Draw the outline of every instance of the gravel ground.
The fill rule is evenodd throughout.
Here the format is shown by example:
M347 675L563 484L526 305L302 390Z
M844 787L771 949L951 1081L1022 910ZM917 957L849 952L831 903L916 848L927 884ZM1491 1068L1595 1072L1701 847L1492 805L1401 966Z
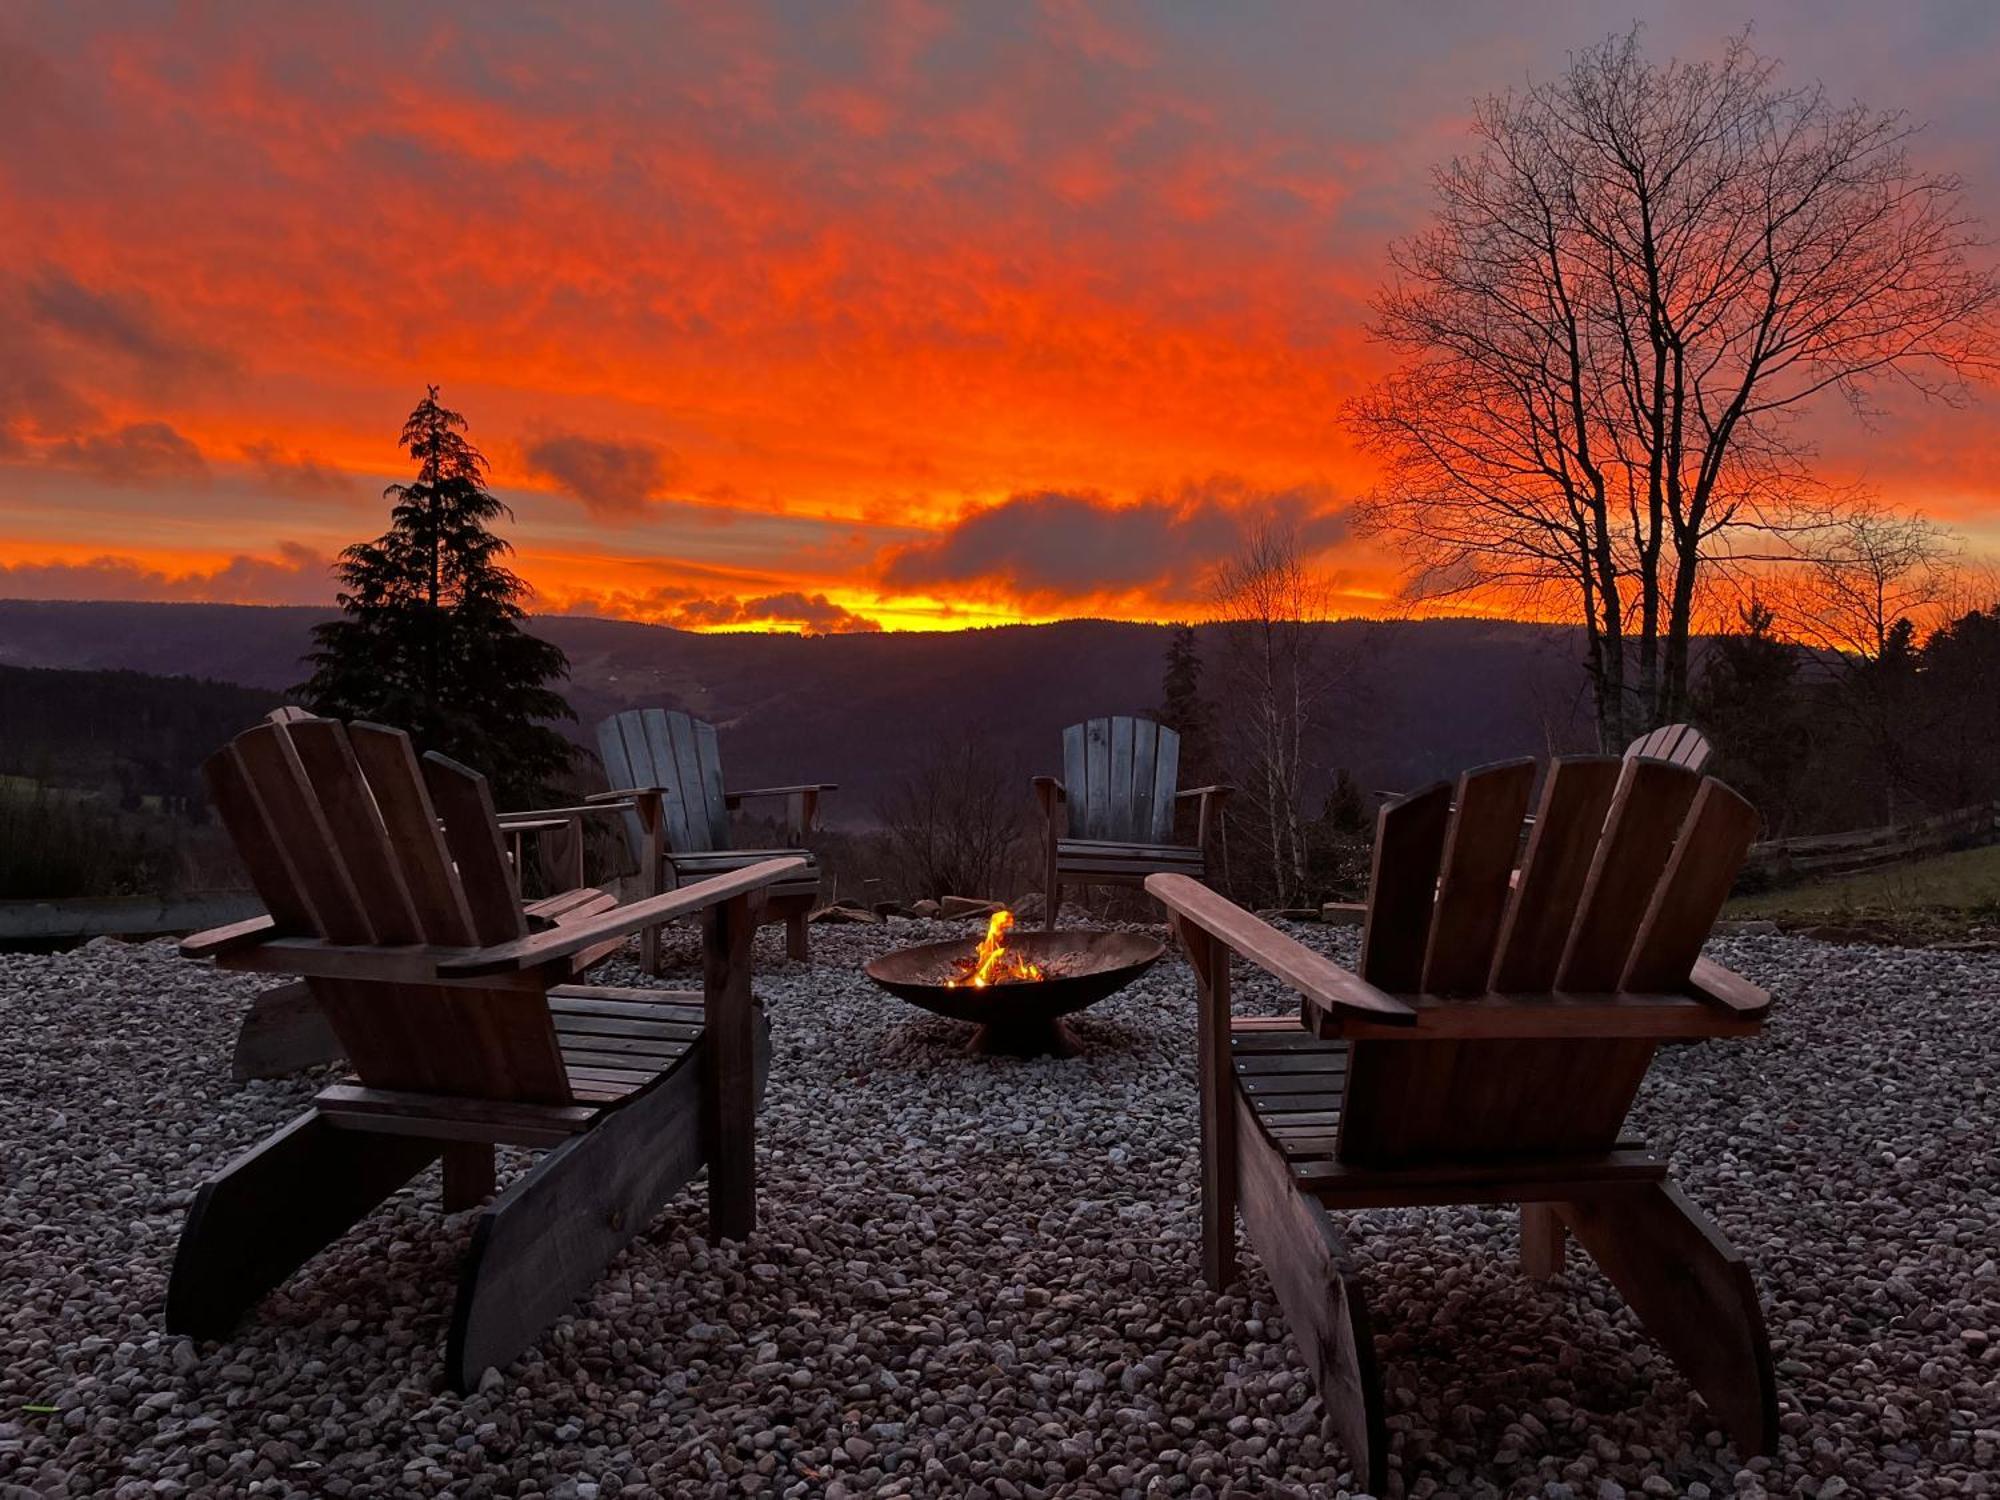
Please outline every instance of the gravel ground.
M442 1217L432 1174L287 1283L231 1341L202 1347L161 1333L161 1303L182 1213L199 1179L301 1108L320 1079L233 1087L225 1059L244 1002L261 982L180 962L165 943L0 960L0 1493L691 1495L1336 1495L1350 1492L1254 1255L1246 1285L1216 1298L1198 1282L1190 979L1173 961L1077 1023L1089 1054L1073 1062L976 1060L960 1051L964 1031L879 996L857 972L869 952L962 929L903 922L816 930L812 968L782 966L767 934L758 986L773 1010L777 1055L762 1124L761 1230L749 1245L707 1247L697 1185L520 1361L465 1399L440 1389L441 1346L469 1216ZM1635 1121L1672 1155L1680 1181L1748 1254L1767 1302L1783 1409L1781 1454L1740 1467L1688 1388L1579 1255L1567 1279L1541 1287L1518 1276L1513 1217L1489 1210L1382 1211L1349 1216L1392 1392L1393 1492L1412 1494L1993 1494L2000 1455L2000 1249L1992 1078L2000 1050L2000 957L1752 938L1718 944L1718 955L1778 992L1777 1019L1763 1040L1670 1049L1653 1071ZM1284 1009L1276 990L1242 979L1245 1011ZM1340 952L1349 934L1309 927L1300 936Z

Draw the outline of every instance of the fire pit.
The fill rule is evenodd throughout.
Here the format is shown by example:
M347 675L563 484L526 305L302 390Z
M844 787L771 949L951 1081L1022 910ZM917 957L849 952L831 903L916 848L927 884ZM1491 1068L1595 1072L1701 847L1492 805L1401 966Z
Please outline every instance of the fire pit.
M1164 954L1161 942L1135 933L1070 929L1013 933L1010 913L995 913L984 940L962 939L908 947L877 957L864 966L869 977L891 993L942 1016L975 1024L972 1051L992 1054L1073 1056L1079 1049L1075 1037L1060 1019L1126 987Z

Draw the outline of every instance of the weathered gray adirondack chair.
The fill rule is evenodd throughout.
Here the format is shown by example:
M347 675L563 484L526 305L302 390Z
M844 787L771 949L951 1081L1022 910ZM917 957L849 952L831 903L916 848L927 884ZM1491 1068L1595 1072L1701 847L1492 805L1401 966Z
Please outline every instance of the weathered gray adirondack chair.
M1071 725L1063 731L1063 777L1037 776L1032 779L1045 824L1045 926L1055 926L1064 881L1080 885L1141 885L1149 875L1167 870L1203 879L1214 821L1234 788L1221 784L1187 789L1178 788L1180 737L1174 730L1145 718L1117 716ZM1196 844L1174 843L1177 802L1198 799Z
M1747 1455L1773 1451L1777 1434L1773 1367L1756 1291L1743 1259L1667 1177L1667 1164L1624 1135L1625 1114L1661 1042L1757 1034L1770 997L1699 953L1758 826L1755 811L1724 784L1653 758L1579 757L1554 762L1517 880L1514 857L1536 770L1531 760L1480 768L1381 810L1359 974L1350 973L1189 879L1155 875L1146 888L1168 908L1192 958L1199 992L1204 1274L1218 1289L1235 1279L1234 1223L1239 1207L1337 1435L1369 1490L1386 1484L1386 1417L1366 1302L1329 1209L1476 1203L1521 1203L1523 1258L1532 1275L1554 1275L1572 1234L1589 1252ZM1302 994L1301 1016L1231 1020L1229 962L1233 952Z
M805 849L733 849L728 814L749 799L784 798L788 804L790 837L797 843L816 827L819 795L838 788L832 782L726 791L714 727L683 712L654 708L627 710L603 720L596 729L600 753L612 791L590 800L630 802L624 820L631 851L653 892L781 856L802 861L802 867L768 892L766 920L786 923L788 957L802 962L808 958L806 919L816 901L820 874L816 858ZM658 928L642 934L642 962L649 973L658 970Z
M1625 758L1646 757L1665 760L1695 772L1704 770L1712 754L1712 746L1699 731L1686 723L1674 723L1663 726L1637 738L1624 751Z
M320 1092L309 1110L208 1180L189 1208L166 1298L169 1331L221 1338L262 1296L442 1155L445 1207L472 1208L494 1193L496 1143L555 1148L480 1213L460 1281L447 1350L448 1378L463 1391L489 1366L504 1366L594 1282L608 1262L697 1171L708 1168L710 1234L742 1238L755 1227L754 1120L769 1055L768 1027L750 987L755 908L765 889L796 875L797 861L777 858L613 910L539 928L519 901L484 778L434 754L420 761L400 730L299 717L247 730L203 766L208 789L269 914L187 939L181 952L234 969L302 975L356 1074ZM697 913L704 917L705 984L698 994L566 984L575 955L662 921Z

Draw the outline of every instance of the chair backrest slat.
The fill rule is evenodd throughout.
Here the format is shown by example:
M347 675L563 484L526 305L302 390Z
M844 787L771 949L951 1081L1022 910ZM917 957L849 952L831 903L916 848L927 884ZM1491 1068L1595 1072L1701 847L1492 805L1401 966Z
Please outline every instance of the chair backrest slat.
M1136 718L1131 721L1133 727L1132 794L1134 825L1141 830L1140 839L1145 842L1169 842L1171 837L1171 817L1167 837L1160 836L1156 817L1159 745L1162 727L1150 719ZM1168 805L1171 810L1171 790Z
M384 824L343 727L338 721L301 716L290 723L288 738L321 809L377 942L390 944L423 942L425 936L394 850L390 847Z
M1110 790L1110 754L1111 720L1094 718L1085 725L1086 790L1083 809L1085 816L1085 837L1102 840L1113 838L1113 805Z
M1658 759L1627 760L1598 844L1574 926L1558 973L1557 988L1574 994L1616 991L1654 889L1670 858L1676 836L1701 779L1694 773Z
M1168 844L1173 842L1179 785L1179 762L1181 738L1178 732L1165 726L1154 725L1156 743L1152 803L1147 824L1150 833L1141 833L1141 838L1154 843Z
M204 774L255 883L286 934L365 948L421 942L458 947L512 940L526 931L484 778L437 756L420 766L403 733L291 714L247 731L205 763ZM536 988L485 988L315 977L307 980L361 1080L371 1087L419 1090L505 1101L568 1103L572 1097L545 996Z
M438 946L474 946L477 938L466 895L439 826L439 820L411 742L403 732L361 721L347 726L347 738L376 805L389 846L393 850L414 906L423 940Z
M1483 994L1509 899L1510 882L1537 767L1532 758L1470 770L1461 776L1443 855L1421 986L1424 992L1439 996Z
M674 785L679 794L682 826L686 843L676 846L692 852L707 851L713 847L712 825L706 815L706 789L692 722L686 714L656 711L665 720L675 770Z
M645 781L662 789L664 794L662 811L669 849L692 850L685 789L682 785L680 768L674 751L672 730L666 711L655 708L642 711L640 744L648 770Z
M1550 767L1499 942L1488 987L1497 993L1541 993L1552 989L1622 768L1622 760L1611 756L1558 758Z
M1067 828L1072 837L1086 837L1086 814L1089 804L1085 742L1086 724L1078 723L1066 727L1062 734L1063 780L1068 806Z
M1451 807L1452 785L1441 782L1385 804L1378 814L1371 875L1370 900L1363 931L1361 973L1371 984L1392 993L1415 993L1421 989L1440 868Z
M706 812L710 848L718 851L730 849L731 844L725 788L717 734L712 724L701 720L692 720L699 768L702 804Z
M1133 843L1173 843L1175 797L1178 787L1180 738L1177 732L1152 720L1130 716L1110 716L1072 725L1063 730L1063 773L1068 809L1068 826L1070 837Z
M423 777L433 805L442 821L444 838L460 880L472 920L475 942L482 946L510 941L526 934L525 919L486 780L476 772L433 751L422 758Z
M1703 781L1678 836L1666 870L1656 888L1618 987L1624 992L1676 992L1687 982L1704 942L1726 899L1760 825L1757 811L1725 784L1712 779Z
M233 843L256 892L282 935L319 935L319 921L284 843L278 838L265 815L233 744L207 758L201 770L210 801Z
M1134 720L1129 716L1117 716L1111 719L1109 778L1109 804L1115 810L1122 810L1128 826L1136 828Z
M627 715L618 714L601 721L596 728L597 743L609 790L625 790L641 786L646 780L633 765L627 747L624 724ZM620 814L634 862L643 860L644 830L636 812L628 809Z
M283 844L299 884L310 903L322 935L331 942L369 944L378 940L337 846L327 818L311 788L290 741L289 724L265 722L239 735L233 747L273 836Z

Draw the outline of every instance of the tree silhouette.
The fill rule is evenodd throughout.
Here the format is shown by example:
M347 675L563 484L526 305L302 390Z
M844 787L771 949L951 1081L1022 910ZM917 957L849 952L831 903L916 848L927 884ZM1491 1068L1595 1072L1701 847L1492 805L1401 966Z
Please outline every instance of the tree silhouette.
M295 690L316 713L385 723L408 730L422 749L441 752L486 773L503 805L522 805L542 795L570 760L570 745L543 721L575 717L563 697L546 684L566 676L569 664L560 649L523 631L528 584L501 562L512 547L489 528L510 510L486 488L487 462L467 438L465 417L441 404L432 385L404 424L399 441L419 466L413 483L388 486L392 524L381 537L345 548L336 567L342 617L314 628L310 679Z
M1918 169L1906 150L1916 128L1900 115L1832 102L1819 87L1786 88L1741 36L1714 62L1651 64L1632 33L1578 53L1558 79L1479 103L1473 119L1479 150L1438 170L1435 226L1393 249L1394 279L1377 300L1377 333L1399 353L1398 366L1346 411L1355 430L1385 462L1385 481L1366 509L1367 521L1407 546L1417 589L1488 596L1511 590L1531 609L1557 608L1584 623L1601 743L1615 749L1633 731L1684 716L1692 625L1713 565L1757 548L1736 542L1747 532L1788 527L1811 482L1808 432L1795 418L1824 396L1864 408L1885 381L1949 401L1993 367L1996 281L1954 178Z

